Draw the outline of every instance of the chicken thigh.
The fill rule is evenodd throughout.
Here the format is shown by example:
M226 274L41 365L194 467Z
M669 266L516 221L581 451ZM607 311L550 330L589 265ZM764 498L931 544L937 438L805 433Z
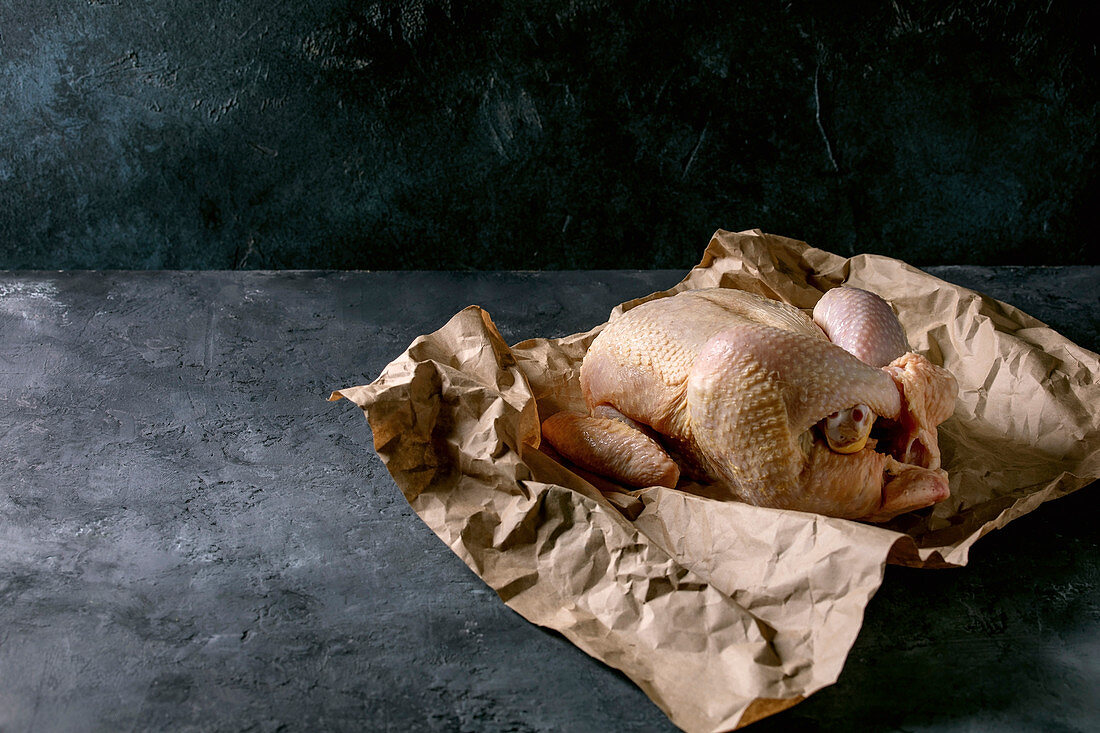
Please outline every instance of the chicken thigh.
M593 342L582 363L579 379L590 414L558 413L543 422L543 434L559 453L583 468L630 486L676 486L682 473L700 482L722 486L735 498L761 506L809 511L845 518L879 521L936 503L949 495L946 473L940 469L936 426L952 414L958 386L950 373L909 350L899 322L887 303L868 291L843 287L824 295L812 320L793 306L742 291L720 288L690 291L645 303L614 318Z

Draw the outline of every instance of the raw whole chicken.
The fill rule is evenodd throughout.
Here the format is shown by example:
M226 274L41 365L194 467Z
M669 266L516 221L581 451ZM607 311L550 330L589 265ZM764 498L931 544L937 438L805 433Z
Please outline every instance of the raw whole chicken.
M724 489L734 498L761 506L808 511L837 517L880 522L945 499L949 492L946 472L941 471L936 426L952 414L958 387L952 374L910 350L901 326L889 305L872 292L842 286L826 293L815 308L813 320L793 306L742 291L720 288L688 291L642 304L612 319L590 346L579 373L589 415L561 412L543 422L543 434L558 452L582 468L630 486L675 486L682 475Z

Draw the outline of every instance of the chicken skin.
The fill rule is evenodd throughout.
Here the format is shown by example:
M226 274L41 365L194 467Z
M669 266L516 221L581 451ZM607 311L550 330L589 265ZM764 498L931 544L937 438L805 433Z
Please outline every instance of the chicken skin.
M940 467L936 426L952 414L958 386L950 373L909 350L901 325L887 303L868 291L841 287L823 296L812 320L795 307L746 292L720 288L690 291L642 304L614 318L589 347L579 375L589 414L559 413L543 422L543 434L559 453L583 468L630 486L675 486L682 475L726 489L732 497L757 505L877 522L942 501L948 494L947 475Z

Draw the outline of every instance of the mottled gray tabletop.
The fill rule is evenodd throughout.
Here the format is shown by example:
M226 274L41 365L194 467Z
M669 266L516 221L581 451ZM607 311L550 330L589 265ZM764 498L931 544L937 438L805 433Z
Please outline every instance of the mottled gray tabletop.
M585 273L71 272L0 273L0 731L137 730L672 731L667 719L628 679L509 610L412 512L375 454L363 414L348 402L327 403L329 390L368 382L417 335L434 330L468 303L485 306L508 341L576 332L602 321L617 302L675 284L678 271ZM839 682L753 730L1100 730L1100 495L1095 484L1041 509L978 542L967 568L945 571L889 568ZM931 272L1015 304L1093 351L1100 348L1100 268L940 268Z

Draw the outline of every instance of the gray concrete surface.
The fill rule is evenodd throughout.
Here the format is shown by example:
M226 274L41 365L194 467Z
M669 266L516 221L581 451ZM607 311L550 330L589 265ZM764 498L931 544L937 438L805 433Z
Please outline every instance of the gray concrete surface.
M241 269L557 269L690 267L716 228L770 230L842 254L873 251L917 263L1099 265L1097 118L1100 105L1095 3L1045 0L998 2L647 2L483 0L204 0L0 0L0 268Z
M673 284L680 272L583 273L83 272L0 273L0 731L153 730L252 731L672 731L665 717L624 677L514 614L415 517L372 450L367 422L352 404L325 402L330 389L368 382L413 339L472 302L488 308L507 340L564 335L598 323L618 301ZM978 543L967 568L945 572L890 568L839 682L790 710L756 725L755 730L1087 731L1100 727L1100 535L1095 528L1100 499L1095 485L1049 505ZM1093 350L1100 348L1100 268L955 268L932 268L934 273L1014 302Z

